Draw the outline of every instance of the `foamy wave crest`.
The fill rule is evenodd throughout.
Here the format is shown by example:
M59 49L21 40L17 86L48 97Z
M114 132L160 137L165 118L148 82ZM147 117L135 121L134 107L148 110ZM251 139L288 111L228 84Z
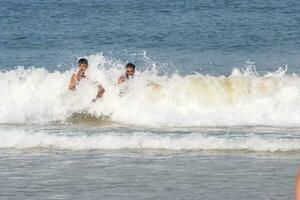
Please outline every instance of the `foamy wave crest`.
M150 71L138 71L134 79L120 86L115 85L118 76L122 74L124 63L115 62L100 54L88 57L90 64L87 74L89 80L82 81L75 92L68 91L68 83L73 70L51 73L44 69L37 68L25 69L20 68L15 70L0 72L0 123L39 123L55 121L66 121L72 114L80 112L88 113L94 116L107 116L111 121L128 124L152 126L215 126L248 125L293 126L300 126L300 78L296 75L288 75L282 70L264 75L259 75L253 70L244 70L234 69L230 76L215 76L198 74L182 76L175 74L168 76L160 76ZM99 82L105 87L106 92L103 98L95 103L91 102L95 96Z
M131 149L151 149L174 150L223 150L246 151L259 151L272 152L295 151L300 151L300 140L296 138L270 138L257 135L252 135L246 137L242 136L212 135L208 135L196 133L185 134L173 133L159 133L144 132L122 133L116 133L112 132L87 134L88 133L49 133L40 131L36 132L23 130L7 130L0 134L0 148L15 148L19 149L38 148L44 148L70 150L108 150Z

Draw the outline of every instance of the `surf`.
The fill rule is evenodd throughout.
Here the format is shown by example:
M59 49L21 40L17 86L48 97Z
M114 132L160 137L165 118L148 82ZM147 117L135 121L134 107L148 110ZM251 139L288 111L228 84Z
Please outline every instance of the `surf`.
M45 149L68 150L120 150L124 149L133 150L159 150L182 151L232 151L255 152L299 152L300 148L300 140L297 134L288 134L282 135L278 138L279 133L274 132L270 133L266 132L250 132L245 129L241 129L237 131L227 132L222 129L217 131L208 129L204 130L196 130L189 132L183 131L173 131L157 130L159 131L135 130L126 128L118 129L87 129L60 127L60 129L43 127L26 127L20 128L8 126L0 128L0 149L7 149L11 148L18 149L33 149L40 148Z
M68 91L68 84L74 69L50 72L43 68L30 68L26 69L21 67L12 70L0 72L0 124L41 124L56 121L67 123L78 114L83 113L101 121L102 119L123 124L146 126L168 126L172 127L201 126L252 126L256 125L271 126L300 126L300 77L295 74L288 74L286 69L281 69L261 75L253 68L234 68L229 76L222 75L218 76L206 74L196 74L180 75L176 73L162 75L153 70L138 71L134 79L120 86L115 85L117 79L123 72L123 63L113 61L101 54L96 54L88 57L90 65L86 75L90 78L81 82L75 92ZM101 83L106 91L103 98L94 103L92 101L97 91L97 83Z

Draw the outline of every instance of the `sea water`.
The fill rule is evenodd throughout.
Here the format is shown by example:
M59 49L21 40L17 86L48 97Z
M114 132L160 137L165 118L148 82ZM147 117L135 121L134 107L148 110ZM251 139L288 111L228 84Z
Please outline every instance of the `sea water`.
M0 8L0 166L0 199L292 199L295 175L300 163L300 14L300 3L295 0L265 2L256 0L221 1L115 1L77 1L2 0ZM68 83L80 57L89 59L89 67L86 74L88 79L81 81L75 92L68 91ZM117 78L124 73L124 65L132 61L137 67L135 78L121 85L115 85ZM103 98L93 103L99 83L106 89Z

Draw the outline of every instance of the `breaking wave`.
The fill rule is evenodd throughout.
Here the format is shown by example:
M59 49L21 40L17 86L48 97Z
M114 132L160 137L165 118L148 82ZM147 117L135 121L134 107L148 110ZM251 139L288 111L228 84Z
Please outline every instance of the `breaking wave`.
M243 134L235 135L217 134L183 133L164 133L142 132L119 133L113 132L97 133L75 132L60 132L32 131L21 129L8 129L10 130L1 131L0 138L0 149L7 148L25 149L32 148L43 148L69 150L101 150L140 149L173 150L190 150L194 151L205 150L222 150L238 151L275 152L296 151L300 151L300 142L299 137L285 137L277 138L273 136L270 137L258 134Z
M254 70L234 68L230 76L216 76L200 74L186 75L182 76L177 74L167 75L159 75L153 71L138 71L134 79L120 86L115 85L118 76L122 74L123 63L113 61L99 53L88 57L90 64L87 74L89 79L81 82L75 92L68 91L68 83L73 70L49 72L42 68L18 69L0 72L0 124L48 123L54 121L66 122L76 113L85 113L89 115L119 123L150 126L240 126L247 125L286 126L300 126L300 77L295 74L287 74L285 70L280 69L275 72L260 75ZM103 98L94 103L92 101L97 91L97 86L100 82L105 87L106 92Z

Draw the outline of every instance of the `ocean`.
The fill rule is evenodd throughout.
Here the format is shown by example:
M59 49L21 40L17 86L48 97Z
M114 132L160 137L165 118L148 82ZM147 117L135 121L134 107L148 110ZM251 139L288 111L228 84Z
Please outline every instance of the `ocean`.
M1 0L0 13L0 174L0 199L187 199L264 199L294 199L295 176L300 164L300 2L295 0L252 1L200 0L165 1L157 0L143 1L61 0ZM74 91L68 91L69 81L76 68L78 59L83 57L89 60L89 66L86 75L88 79L82 80ZM118 77L124 74L124 67L129 62L136 64L136 76L122 85L116 85ZM104 96L95 102L91 101L95 98L100 83L105 89Z

